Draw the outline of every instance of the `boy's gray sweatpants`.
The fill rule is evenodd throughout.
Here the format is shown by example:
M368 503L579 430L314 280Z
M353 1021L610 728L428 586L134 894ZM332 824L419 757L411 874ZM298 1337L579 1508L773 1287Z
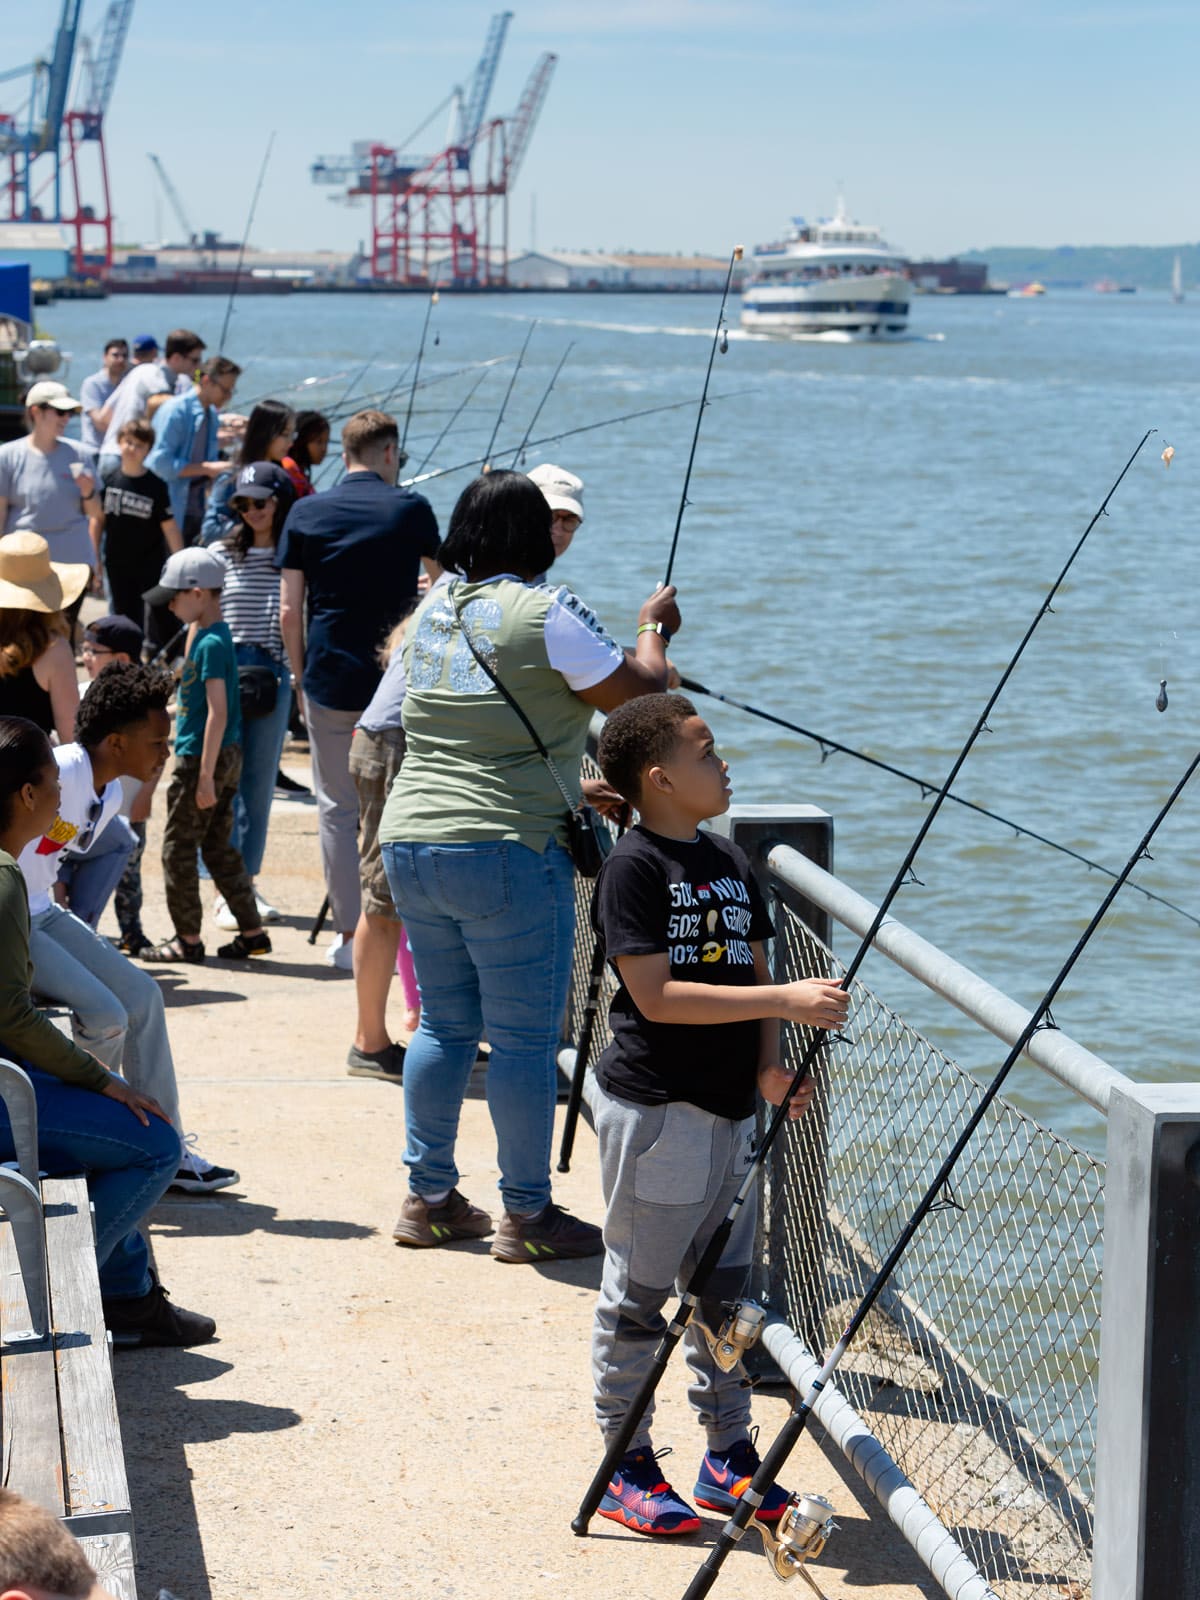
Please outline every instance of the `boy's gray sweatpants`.
M754 1117L739 1122L715 1116L683 1101L648 1108L609 1095L592 1079L588 1098L594 1114L606 1208L603 1276L593 1327L592 1354L596 1419L607 1436L617 1431L648 1369L667 1322L662 1311L674 1292L680 1292L727 1210L750 1164ZM724 1449L749 1432L750 1394L738 1369L728 1375L716 1368L702 1336L692 1325L683 1338L692 1380L688 1394L708 1435L708 1449ZM753 1247L756 1205L753 1195L744 1204L718 1269L710 1279L700 1314L711 1328L721 1325L720 1301L741 1296ZM632 1450L650 1445L651 1403L628 1447Z

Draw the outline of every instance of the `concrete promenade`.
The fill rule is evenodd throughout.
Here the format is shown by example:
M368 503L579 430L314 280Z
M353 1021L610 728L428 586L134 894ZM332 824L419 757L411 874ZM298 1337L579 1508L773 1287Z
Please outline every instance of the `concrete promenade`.
M214 1315L220 1341L195 1351L140 1351L117 1356L117 1390L133 1494L143 1598L165 1588L180 1600L308 1600L321 1594L465 1600L570 1596L585 1600L667 1600L683 1591L720 1523L713 1517L693 1539L652 1543L598 1519L586 1541L573 1537L568 1523L600 1456L589 1400L588 1339L599 1261L505 1267L471 1244L422 1252L397 1249L390 1236L402 1193L403 1091L345 1075L353 1017L353 980L328 968L304 939L321 899L313 802L277 801L261 888L289 916L272 934L275 954L246 968L219 962L161 970L186 1122L209 1159L239 1168L242 1184L213 1198L168 1197L153 1215L153 1243L163 1280L179 1303ZM910 1600L939 1592L837 1454L823 1449L819 1428L792 1458L789 1481L833 1500L840 1528L813 1575L828 1600ZM682 1360L666 1376L655 1438L675 1451L663 1467L689 1493L703 1442L685 1401ZM464 1111L460 1155L465 1193L496 1209L494 1142L481 1091L474 1085ZM736 1600L778 1592L755 1537L732 1554L715 1592ZM574 1171L556 1182L556 1196L579 1215L602 1218L592 1136L582 1126ZM147 933L157 939L169 933L161 892L159 801L145 863ZM779 1392L755 1400L765 1445L785 1418L786 1401ZM219 939L206 906L205 940L211 952Z

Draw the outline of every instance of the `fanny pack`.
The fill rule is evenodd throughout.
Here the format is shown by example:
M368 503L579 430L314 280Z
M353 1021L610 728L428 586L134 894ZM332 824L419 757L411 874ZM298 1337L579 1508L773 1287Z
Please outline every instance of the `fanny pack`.
M263 664L245 664L238 667L238 678L242 715L245 720L256 720L269 714L276 708L278 693L278 682L275 672Z
M567 851L577 872L585 878L595 878L612 847L612 836L599 814L588 804L575 804L547 748L523 710L480 653L464 623L452 586L449 596L464 639L477 663L523 724L550 773L566 804Z

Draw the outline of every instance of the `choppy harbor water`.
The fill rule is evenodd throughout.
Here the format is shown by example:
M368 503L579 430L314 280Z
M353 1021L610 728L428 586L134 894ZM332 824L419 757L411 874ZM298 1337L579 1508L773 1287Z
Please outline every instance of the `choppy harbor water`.
M749 390L707 412L675 571L686 625L671 651L682 670L703 682L940 783L1050 583L1144 430L1158 428L1087 544L1052 614L1044 619L955 789L1114 868L1123 864L1200 739L1200 500L1200 302L1076 293L1034 301L918 299L911 341L882 347L742 338L735 322L712 391ZM539 318L498 444L514 450L567 343L575 346L535 431L539 437L623 412L699 395L717 297L445 296L434 313L424 372L429 378L519 348L531 318ZM1017 999L1035 1003L1107 887L1102 876L951 805L937 820L895 914ZM1199 1006L1194 974L1200 927L1126 889L1054 1009L1059 1026L1122 1070L1145 1080L1195 1079ZM694 420L689 407L533 450L586 479L587 522L558 571L626 638L640 600L663 574ZM246 369L239 398L278 393L300 405L336 402L359 364L374 358L356 393L392 384L416 351L425 298L295 297L239 300L226 345ZM813 802L835 816L837 872L871 900L883 893L928 804L918 789L841 755L822 763L814 745L708 701L703 707L731 764L736 800ZM192 325L216 346L224 299L127 298L53 306L41 318L72 354L72 386L95 367L106 336ZM940 1046L982 1074L995 1069L1004 1051L875 957L862 976ZM1200 915L1200 779L1165 825L1137 880ZM1065 1135L1100 1148L1099 1120L1050 1081L1024 1067L1011 1083L1011 1098ZM485 449L512 366L495 367L430 465L453 465ZM472 373L418 393L410 440L415 465L474 380ZM443 526L467 472L426 486ZM1169 711L1154 709L1161 677L1168 679ZM333 374L329 384L294 390L305 377ZM1177 450L1169 472L1158 458L1166 442Z

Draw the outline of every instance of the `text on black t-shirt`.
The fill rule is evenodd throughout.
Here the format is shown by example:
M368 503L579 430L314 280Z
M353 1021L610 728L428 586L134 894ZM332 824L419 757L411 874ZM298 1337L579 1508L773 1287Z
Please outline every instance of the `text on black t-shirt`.
M752 944L770 938L774 929L743 851L726 839L703 830L687 842L656 835L638 825L619 841L601 870L592 899L592 921L614 966L616 957L667 953L672 979L700 983L746 986L756 983ZM758 1021L698 1025L652 1022L642 1015L622 982L609 1008L613 1040L596 1065L597 1080L607 1092L642 1105L687 1101L715 1115L740 1119L753 1113L760 1030Z

